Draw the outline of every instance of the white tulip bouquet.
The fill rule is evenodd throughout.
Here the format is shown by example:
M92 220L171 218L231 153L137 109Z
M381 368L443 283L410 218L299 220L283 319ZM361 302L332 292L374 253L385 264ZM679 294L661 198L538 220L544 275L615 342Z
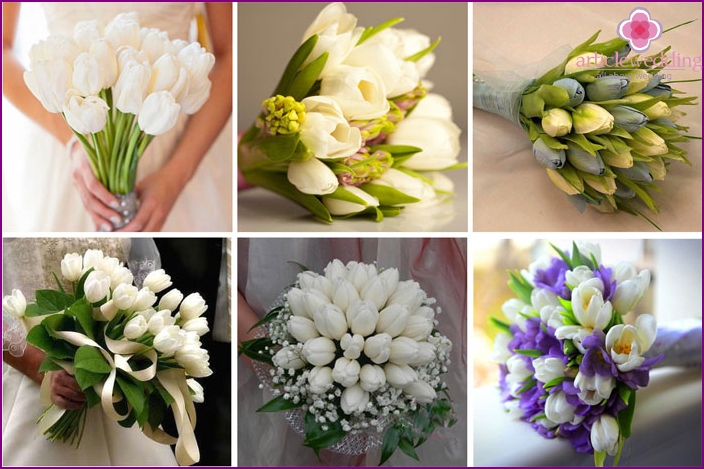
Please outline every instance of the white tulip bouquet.
M249 183L266 188L295 201L321 220L332 222L334 217L371 216L378 222L385 217L398 215L404 206L431 206L452 195L453 183L439 171L463 168L467 165L458 162L460 129L453 123L450 104L440 95L428 94L423 79L435 60L432 52L439 42L415 31L394 28L402 19L396 18L374 27L357 27L357 18L347 12L344 3L333 3L324 8L304 34L302 43L289 62L273 95L262 102L263 111L254 124L241 138L238 149L240 171Z
M638 200L653 213L658 213L658 207L650 192L657 189L655 181L664 179L670 163L676 161L689 164L685 149L677 145L697 137L686 134L688 127L676 123L684 114L678 106L695 104L696 96L674 96L681 93L671 87L676 81L665 81L663 71L669 63L666 55L670 47L655 55L645 57L639 54L628 57L630 46L626 40L619 38L596 44L598 32L569 53L561 63L537 79L531 80L514 92L515 87L486 82L475 75L473 90L474 107L497 114L519 125L528 133L537 162L546 167L548 177L582 213L589 204L605 214L621 210L642 217L658 228L643 212Z
M211 84L208 75L214 64L214 57L196 42L190 43L184 40L169 40L166 32L153 28L141 27L137 13L121 13L106 25L95 20L76 23L73 37L53 35L31 47L29 68L24 75L25 84L48 112L62 114L84 149L96 178L121 201L123 220L114 227L123 227L133 218L137 208L137 201L134 192L138 161L154 137L166 133L175 126L180 113L192 114L198 111L209 97Z
M663 355L646 354L656 340L656 321L650 314L639 315L634 325L624 325L622 316L635 308L644 296L650 282L649 270L637 271L633 265L622 261L612 267L601 265L599 244L573 244L572 254L556 249L557 257L545 257L532 263L527 271L511 272L509 285L518 297L507 301L502 308L509 322L491 318L500 331L495 342L495 360L501 364L499 385L504 406L511 415L528 423L544 438L566 437L578 453L594 453L595 466L603 466L607 455L615 456L614 465L618 463L625 439L631 435L631 424L635 410L637 389L648 386L650 368L662 359Z
M27 341L47 354L38 371L49 372L63 370L74 376L86 397L86 403L78 410L61 409L50 402L50 378L46 375L42 383L42 401L46 406L38 421L41 432L51 441L67 442L78 447L82 437L89 408L100 405L105 415L127 428L137 423L145 435L161 443L175 445L178 464L189 465L199 461L199 452L193 431L196 420L194 402L204 402L203 387L194 379L211 375L208 352L201 347L200 337L209 330L206 318L201 317L207 307L199 293L184 296L178 289L172 289L157 301L157 294L171 286L170 276L160 269L147 274L141 289L134 285L132 273L115 258L105 257L100 250L87 250L83 255L72 253L66 255L61 264L62 282L55 276L59 290L37 290L35 302L27 303L24 294L16 289L3 299L3 312L21 320L28 330ZM178 438L172 437L159 428L170 406L179 432ZM64 284L71 286L71 291L66 291Z
M258 370L260 379L276 396L257 411L262 412L288 411L288 419L294 429L305 436L304 444L317 452L325 448L344 454L362 454L381 445L381 464L389 458L397 448L417 459L415 449L428 438L436 427L454 424L452 403L441 375L447 371L452 342L436 330L438 309L432 306L435 302L413 281L399 281L398 269L392 268L378 271L375 265L335 260L328 264L322 275L309 271L300 272L294 287L284 294L282 304L273 308L256 326L266 330L262 337L240 344L240 352L263 365Z

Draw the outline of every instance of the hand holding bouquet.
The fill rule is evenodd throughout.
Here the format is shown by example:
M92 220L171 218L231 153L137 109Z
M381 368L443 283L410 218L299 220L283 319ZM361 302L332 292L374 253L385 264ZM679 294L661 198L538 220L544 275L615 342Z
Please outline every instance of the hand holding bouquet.
M82 255L75 253L67 254L61 264L62 282L56 277L59 290L37 290L35 302L27 303L23 292L15 290L3 299L3 312L21 320L28 330L27 341L44 352L46 356L38 371L65 370L75 378L86 397L85 405L75 411L57 408L49 399L49 378L45 377L42 384L42 399L46 407L38 421L39 429L52 441L69 442L77 447L81 441L88 409L99 404L107 416L127 428L137 423L145 435L161 443L176 445L176 458L180 465L189 465L199 461L199 452L193 431L196 419L193 402L203 402L203 387L194 379L211 375L208 352L201 347L200 336L209 331L207 320L200 316L208 309L198 292L184 297L178 289L172 289L157 302L156 294L165 291L171 284L170 277L159 269L147 275L141 288L134 285L132 273L115 258L105 257L100 250L88 250ZM179 433L178 439L172 437L159 428L169 406L173 413ZM68 292L63 285L71 285Z
M661 359L662 355L650 358L644 356L655 342L657 328L655 318L646 314L638 316L634 326L624 324L622 316L634 309L644 296L650 281L649 270L638 271L625 261L608 268L600 263L600 247L592 243L574 244L571 255L556 248L557 256L543 258L531 264L529 271L511 272L509 285L518 297L505 302L503 310L510 323L492 320L501 330L495 342L495 358L500 364L500 385L502 401L510 414L528 423L544 438L566 437L578 452L594 454L595 465L602 466L607 455L615 456L614 464L618 462L625 439L629 437L636 403L636 390L648 385L650 368Z
M94 20L76 23L73 37L53 35L33 46L30 51L30 69L23 74L26 85L48 112L62 114L86 153L96 179L121 200L121 213L123 220L113 227L119 228L127 224L136 214L137 202L134 192L138 161L153 138L167 132L175 126L180 113L192 114L198 111L209 97L211 82L207 77L214 64L214 56L197 44L178 39L170 40L165 32L157 29L141 27L136 13L121 13L105 26Z
M415 448L424 442L437 426L453 425L452 401L439 395L448 391L440 375L447 371L452 343L435 329L437 324L435 302L413 281L399 281L398 271L392 267L378 272L376 266L354 262L346 264L334 259L326 268L323 275L307 271L300 273L295 286L285 293L282 305L274 308L255 327L266 325L267 336L241 343L240 351L254 360L271 365L260 369L259 377L277 396L260 408L260 412L289 411L288 418L295 430L306 435L303 444L317 452L324 447L345 454L362 454L377 446L382 446L381 465L397 448L417 459Z
M665 178L669 164L674 161L688 163L685 150L679 145L694 137L687 134L687 127L678 123L685 114L679 106L695 104L696 96L676 96L681 93L672 87L677 81L666 81L666 68L673 59L667 56L670 46L660 53L649 56L637 54L629 56L630 48L628 41L618 38L596 44L598 32L573 50L555 67L539 77L508 88L518 91L503 91L501 86L475 76L473 92L475 107L497 114L519 125L528 133L536 160L545 167L549 179L570 197L570 201L582 212L588 204L605 213L621 210L647 218L643 211L643 206L656 214L659 207L650 193L658 188L654 182Z
M449 103L441 95L429 94L423 80L434 60L432 52L438 43L415 31L393 28L401 19L393 19L374 27L357 27L357 19L339 2L325 7L304 34L302 43L289 62L272 96L262 102L263 111L239 143L239 168L250 183L272 190L300 204L321 220L332 221L334 217L370 215L380 222L386 216L396 216L406 205L428 206L439 202L452 192L452 182L438 171L465 167L457 162L460 129L453 123Z

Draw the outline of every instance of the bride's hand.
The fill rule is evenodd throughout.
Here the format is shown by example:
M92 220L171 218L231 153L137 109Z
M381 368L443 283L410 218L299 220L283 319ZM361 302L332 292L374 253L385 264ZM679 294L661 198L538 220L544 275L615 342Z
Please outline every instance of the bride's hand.
M168 175L164 169L155 172L149 175L137 183L136 190L140 203L139 208L135 217L130 223L117 231L140 231L153 232L160 231L180 193L181 186L176 180ZM202 209L207 210L207 206Z
M69 374L64 370L55 372L51 372L50 378L51 400L58 407L69 410L74 410L78 409L85 403L86 399L84 394L73 376Z
M98 231L112 231L114 224L119 223L120 219L119 214L110 207L118 207L118 199L106 189L95 177L89 163L86 155L80 145L74 144L71 152L71 156L73 171L72 171L74 183L79 193L83 203Z

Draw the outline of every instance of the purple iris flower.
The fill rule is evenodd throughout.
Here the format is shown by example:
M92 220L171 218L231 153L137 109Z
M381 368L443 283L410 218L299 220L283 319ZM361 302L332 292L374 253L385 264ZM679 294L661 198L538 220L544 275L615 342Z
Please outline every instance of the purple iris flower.
M600 265L598 269L594 271L595 277L600 278L604 284L604 288L603 295L604 301L609 301L611 300L616 289L617 284L616 280L612 280L613 273L612 269L604 266Z
M538 269L535 274L533 279L536 287L544 288L553 292L564 299L571 299L571 292L565 282L565 275L569 268L566 262L562 259L558 257L551 258L551 265L546 269Z

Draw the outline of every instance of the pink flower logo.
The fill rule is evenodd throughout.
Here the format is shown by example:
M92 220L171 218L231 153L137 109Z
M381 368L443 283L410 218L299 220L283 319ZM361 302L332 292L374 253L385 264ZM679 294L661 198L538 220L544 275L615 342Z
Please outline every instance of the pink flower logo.
M650 47L650 42L660 37L662 33L662 27L658 21L651 19L649 12L643 8L636 8L631 13L629 19L622 21L618 27L618 33L621 38L628 40L632 49L637 52L642 52L646 50Z

